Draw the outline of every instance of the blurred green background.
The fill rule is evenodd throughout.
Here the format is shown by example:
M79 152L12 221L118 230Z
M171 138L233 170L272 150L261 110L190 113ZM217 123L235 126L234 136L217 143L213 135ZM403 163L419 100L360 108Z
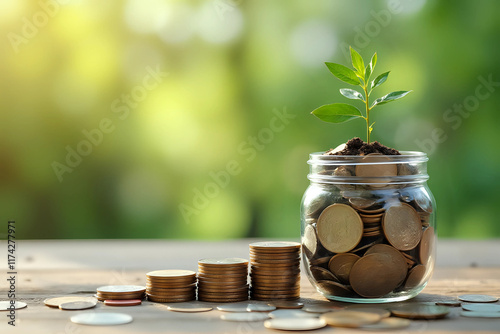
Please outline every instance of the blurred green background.
M496 1L456 1L394 0L384 1L222 0L188 1L2 0L0 6L0 203L1 220L16 219L18 238L223 238L256 237L297 238L299 231L299 203L307 185L308 153L327 150L355 136L365 137L364 122L354 121L341 125L325 124L309 114L311 110L325 103L347 102L337 90L345 86L327 71L324 61L348 64L345 51L350 44L366 58L378 51L376 75L391 70L388 82L376 90L377 97L394 90L413 89L412 94L400 101L382 107L372 115L376 123L372 138L400 150L423 150L430 154L429 183L438 203L438 224L441 237L481 238L500 237L498 218L500 156L498 151L500 115L498 111L500 72L500 3Z

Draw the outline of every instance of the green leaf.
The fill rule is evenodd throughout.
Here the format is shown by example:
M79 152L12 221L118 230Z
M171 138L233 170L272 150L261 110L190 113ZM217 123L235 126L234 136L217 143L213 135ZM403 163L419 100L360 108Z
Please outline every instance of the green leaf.
M343 103L333 103L335 104L324 105L312 111L313 115L326 122L335 123L340 123L349 121L353 119L363 117L360 111L355 107L351 105Z
M365 67L364 62L360 54L351 47L350 46L350 51L352 62L353 67L358 71L360 77L363 78L364 78L365 72Z
M358 85L361 83L360 82L354 71L344 66L339 64L326 62L326 65L332 74L342 81L352 85Z
M377 87L384 83L387 79L388 75L389 75L390 71L383 73L378 76L377 78L372 81L371 86L371 90L372 90Z
M380 105L388 103L401 98L405 96L412 91L394 91L396 92L392 92L380 98L376 99L370 108L372 108L377 105Z
M355 99L363 101L365 101L365 100L362 94L355 90L347 88L342 88L341 90L340 88L340 93L347 98L351 99Z
M372 74L376 64L377 60L377 53L375 52L371 59L370 63L369 64L366 68L365 81L366 83L370 78L371 74Z

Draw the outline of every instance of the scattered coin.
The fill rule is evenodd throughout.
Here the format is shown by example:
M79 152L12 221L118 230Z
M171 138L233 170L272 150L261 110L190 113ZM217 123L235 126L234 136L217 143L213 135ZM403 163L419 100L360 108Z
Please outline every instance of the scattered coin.
M105 300L104 303L105 305L110 306L134 306L143 304L141 299L131 299L129 300Z
M386 318L382 319L378 322L373 324L361 326L360 329L367 330L387 330L402 329L407 327L411 324L410 320L401 318L396 318L392 317L390 318Z
M340 310L341 311L337 311L321 314L320 319L324 320L328 325L336 327L344 327L355 328L366 325L375 323L381 320L381 318L379 314L361 312Z
M344 309L349 310L360 312L372 313L377 314L382 318L386 318L390 317L391 313L389 310L381 308L362 306L355 305L353 306L349 306Z
M363 223L359 215L354 209L347 205L338 203L329 206L323 211L318 219L317 226L317 230L318 238L323 246L328 250L335 253L345 253L355 248L361 240L363 233ZM342 230L342 234L338 232Z
M10 308L12 304L9 299L8 301L0 301L0 311L8 311L12 309ZM15 301L14 303L14 307L17 311L17 309L22 309L27 307L27 305L25 302Z
M303 311L314 313L325 313L332 312L343 308L341 307L330 306L322 305L307 305L302 308Z
M268 312L276 310L276 306L264 303L249 303L247 306L246 310L249 312Z
M247 308L249 304L250 303L246 302L244 303L240 302L238 303L234 303L217 306L217 309L221 311L228 312L236 312L238 313L247 312Z
M472 304L464 303L461 305L463 310L469 311L484 312L500 312L500 305L496 304L484 304L478 303Z
M439 319L444 318L449 312L449 307L443 306L434 305L418 304L409 304L407 305L401 306L391 309L391 312L394 316L411 319L428 319L426 320Z
M445 306L456 307L461 306L461 302L457 299L451 299L449 300L440 300L435 302L436 305Z
M500 318L500 312L487 312L469 311L463 311L459 314L464 317L484 318Z
M213 310L213 307L207 305L203 303L195 302L189 302L187 303L177 303L169 305L167 305L167 309L171 311L189 313L205 312Z
M298 331L313 330L322 328L326 326L326 322L318 318L290 318L286 319L282 318L277 318L273 319L265 320L264 325L265 327L271 329L293 331Z
M278 309L300 309L304 307L304 303L295 301L274 301L270 304L276 307Z
M244 322L253 321L261 321L269 318L269 315L266 313L250 312L246 312L244 313L229 313L223 314L219 317L223 320L228 321Z
M305 312L301 310L285 309L281 309L270 312L269 315L272 318L314 318L318 316L317 314L308 312Z
M43 301L45 305L50 307L59 308L60 305L64 303L75 302L91 302L95 304L97 304L97 299L93 297L75 296L61 296L63 297L58 297L48 298Z
M118 325L130 323L133 319L131 315L120 313L82 313L75 315L70 318L73 323L88 325L102 326L111 325Z
M386 237L389 243L397 249L402 251L414 249L420 243L422 232L422 228L419 216L413 207L405 203L399 203L388 208L382 220L382 226Z
M495 302L499 300L497 297L487 295L475 294L466 294L458 296L459 300L466 302L475 303L488 303Z
M81 310L93 308L96 306L96 303L87 301L73 301L75 302L70 302L62 303L59 305L59 309L64 310Z

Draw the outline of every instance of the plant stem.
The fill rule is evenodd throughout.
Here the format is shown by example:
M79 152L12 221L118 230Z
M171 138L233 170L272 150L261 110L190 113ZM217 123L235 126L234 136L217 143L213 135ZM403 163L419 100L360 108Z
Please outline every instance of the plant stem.
M369 96L367 90L367 85L366 82L363 88L365 93L366 115L366 119L367 129L367 142L369 145L370 141L370 123L369 114L370 110L369 105Z

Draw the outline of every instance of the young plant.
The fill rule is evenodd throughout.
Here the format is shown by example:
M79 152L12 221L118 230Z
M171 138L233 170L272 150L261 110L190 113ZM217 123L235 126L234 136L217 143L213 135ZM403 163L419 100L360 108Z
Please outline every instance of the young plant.
M395 91L376 99L370 106L369 99L372 90L384 83L388 79L389 72L382 73L370 82L370 78L373 73L377 60L377 53L374 53L369 64L365 67L364 62L360 54L350 47L350 53L354 70L339 64L327 62L325 63L332 74L342 81L351 85L360 86L363 92L361 93L353 89L345 88L340 89L340 93L348 99L359 100L363 101L365 105L365 114L363 115L358 108L350 104L342 103L335 103L321 106L311 113L323 121L334 123L342 123L357 118L361 118L366 121L367 133L367 142L370 143L370 135L373 129L374 122L370 124L370 112L377 106L392 102L405 96L411 91Z

